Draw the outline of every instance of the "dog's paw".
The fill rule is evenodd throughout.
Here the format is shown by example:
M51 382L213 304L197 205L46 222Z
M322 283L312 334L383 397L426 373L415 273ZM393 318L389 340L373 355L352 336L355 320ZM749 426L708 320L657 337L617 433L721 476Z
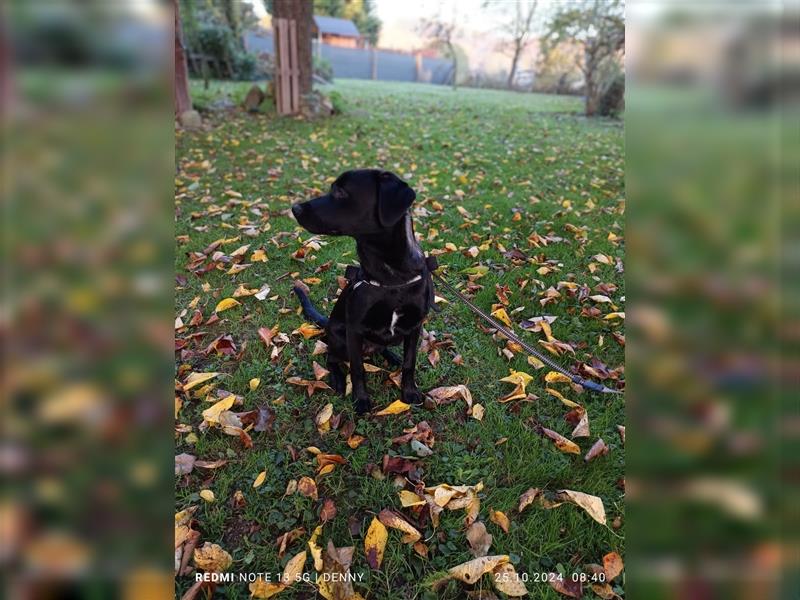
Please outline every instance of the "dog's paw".
M357 398L354 405L356 414L360 416L364 415L370 412L372 406L369 397L365 397Z
M381 353L382 356L389 366L398 367L402 365L402 359L399 355L392 351L388 349L384 349Z
M415 405L419 405L423 404L424 400L424 396L418 389L414 388L403 390L402 395L402 401L408 404Z

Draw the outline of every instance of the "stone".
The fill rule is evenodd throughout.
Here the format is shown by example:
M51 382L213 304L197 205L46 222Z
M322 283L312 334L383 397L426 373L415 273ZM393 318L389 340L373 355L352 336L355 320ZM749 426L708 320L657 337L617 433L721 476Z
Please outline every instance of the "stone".
M254 84L248 92L243 105L248 112L257 112L260 106L265 99L265 95L261 88Z
M198 111L194 110L183 111L179 118L179 121L182 126L187 129L198 129L202 127L202 119Z

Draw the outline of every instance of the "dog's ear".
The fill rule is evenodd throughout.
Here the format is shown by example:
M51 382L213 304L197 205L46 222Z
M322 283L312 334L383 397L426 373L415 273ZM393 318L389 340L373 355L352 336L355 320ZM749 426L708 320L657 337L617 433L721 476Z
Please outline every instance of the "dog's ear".
M397 223L410 207L416 198L414 190L394 174L387 172L381 172L378 176L377 192L378 216L381 226L388 227Z

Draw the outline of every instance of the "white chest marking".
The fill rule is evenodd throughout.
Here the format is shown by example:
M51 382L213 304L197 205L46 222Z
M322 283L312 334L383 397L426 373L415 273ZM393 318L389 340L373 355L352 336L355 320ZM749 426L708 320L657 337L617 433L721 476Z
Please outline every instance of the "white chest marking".
M390 326L390 335L394 336L394 332L395 326L397 322L401 315L401 314L396 311L393 311Z

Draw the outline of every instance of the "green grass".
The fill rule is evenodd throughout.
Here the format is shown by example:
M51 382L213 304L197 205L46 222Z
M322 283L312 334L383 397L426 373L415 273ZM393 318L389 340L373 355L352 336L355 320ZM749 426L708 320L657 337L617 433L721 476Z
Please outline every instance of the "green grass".
M298 495L283 497L287 481L315 473L311 454L304 452L293 462L286 446L299 450L311 446L346 457L348 463L318 481L320 497L334 499L339 514L324 527L321 543L357 547L351 571L365 576L356 587L366 598L464 598L464 587L452 583L437 595L422 582L436 573L472 558L464 535L463 512L444 511L438 531L424 530L431 555L422 560L391 531L382 569L371 572L364 559L363 540L370 518L384 508L401 509L391 477L379 482L365 473L367 463L381 464L384 454L412 455L409 447L390 446L389 440L414 423L427 419L436 433L435 454L421 460L425 484L483 485L480 518L495 537L490 553L510 554L518 572L530 576L527 586L533 598L559 597L547 584L533 582L534 574L562 569L568 574L614 550L623 553L623 531L601 526L574 505L548 510L534 505L520 515L515 512L519 495L530 487L577 490L602 497L609 521L625 515L617 480L624 476L624 452L615 427L625 422L623 397L579 394L563 384L554 386L588 410L592 436L576 440L584 453L600 435L611 448L610 454L585 464L580 456L561 453L533 429L536 421L569 437L572 428L563 418L568 409L544 391L544 370L536 371L520 353L510 361L500 353L503 343L484 333L466 308L452 302L431 315L425 329L453 337L454 349L444 349L435 369L421 353L417 366L420 390L465 383L487 411L482 422L466 417L464 402L394 416L359 419L355 431L369 440L353 451L336 431L318 435L312 417L329 401L346 422L355 418L349 401L321 391L309 399L301 389L284 383L288 376L312 377L313 343L294 335L274 364L255 332L276 325L288 335L304 321L290 292L292 279L318 276L322 283L311 286L311 297L324 313L330 310L343 264L355 262L354 242L348 238L332 239L303 263L291 257L308 235L285 213L292 202L318 195L343 170L377 165L403 175L417 191L417 205L429 211L414 220L426 252L454 243L458 250L438 256L451 282L465 281L464 269L478 264L490 267L474 300L487 310L496 301L495 285L508 285L513 322L543 314L558 316L552 327L554 336L577 347L575 356L558 359L566 365L596 357L613 369L623 364L624 351L610 334L621 322L581 317L581 308L594 302L567 297L541 308L540 291L568 279L592 288L603 281L618 285L612 300L624 312L624 279L614 267L600 264L593 275L587 267L596 253L623 258L623 248L606 240L611 230L621 237L624 220L623 131L618 122L582 118L577 98L447 88L413 84L338 81L332 87L346 98L345 114L314 122L233 112L207 115L208 131L178 133L176 232L183 237L176 250L176 271L188 279L175 293L178 314L196 297L205 318L242 283L252 288L269 282L275 300L242 299L242 306L220 313L220 322L188 331L206 330L200 349L220 334L232 334L238 348L248 342L241 360L193 356L184 369L225 372L218 386L244 396L244 410L266 405L285 394L286 404L275 406L275 432L253 433L254 447L246 451L237 438L215 431L197 432L206 401L186 399L177 421L193 425L199 441L190 446L180 434L176 449L207 460L230 459L219 471L197 470L177 482L176 510L199 504L196 515L203 540L218 543L234 557L233 571L278 573L289 557L306 548L307 535L293 543L279 563L274 539L292 528L304 526L309 533L318 523L319 503ZM246 242L266 249L269 259L233 276L220 269L199 277L186 272L187 252L201 251L214 240L239 236L236 225L246 218L262 227L262 234L223 246L228 253ZM511 387L498 381L513 368L536 376L527 389L539 397L534 403L496 403ZM499 249L520 248L529 258L557 261L558 271L539 276L537 263L514 267ZM382 373L369 376L374 406L383 407L399 397ZM534 249L526 239L533 231L562 237L563 241ZM489 508L504 511L512 521L508 535L488 520ZM299 584L281 593L280 598L314 598L313 585ZM246 584L229 584L218 591L219 597L244 598L249 594ZM261 218L222 193L232 189L261 208ZM229 499L240 489L248 500L245 509L232 509ZM218 501L207 505L196 494L206 486L214 491ZM269 474L263 487L252 489L254 477L265 468ZM460 251L485 244L489 246L473 259ZM352 536L347 519L362 519L361 532ZM515 328L534 345L541 335ZM260 377L261 387L251 393L247 381ZM315 276L314 269L330 260L332 268ZM177 582L180 594L192 584L188 577ZM586 227L584 243L576 237L575 228ZM471 213L468 224L456 206ZM464 365L451 361L458 352Z

